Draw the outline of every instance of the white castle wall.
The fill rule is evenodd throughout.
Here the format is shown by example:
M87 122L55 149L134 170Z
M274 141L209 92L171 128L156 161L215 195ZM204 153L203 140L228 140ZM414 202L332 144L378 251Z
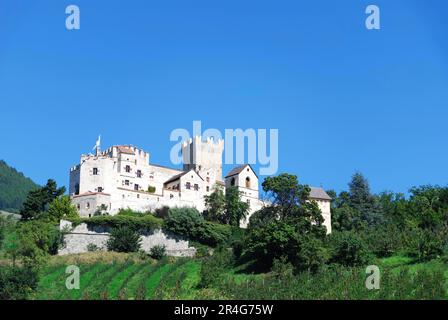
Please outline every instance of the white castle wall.
M95 245L101 250L107 250L106 244L110 236L106 229L98 228L91 229L84 223L74 227L71 222L62 220L61 220L60 229L66 232L64 236L64 247L58 251L58 255L74 254L87 252L89 244ZM196 249L189 246L189 242L178 236L165 233L161 230L156 230L150 233L141 235L141 250L148 252L156 245L161 245L165 246L167 256L185 257L193 257L196 253Z

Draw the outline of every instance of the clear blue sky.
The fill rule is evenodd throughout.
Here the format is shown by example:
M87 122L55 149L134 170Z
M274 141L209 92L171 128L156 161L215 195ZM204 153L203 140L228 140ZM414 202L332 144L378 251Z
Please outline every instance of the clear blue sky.
M102 134L103 146L115 144L134 144L151 152L151 162L170 165L169 152L173 144L168 137L174 128L191 128L193 120L201 120L204 128L278 128L280 133L279 171L297 174L303 183L343 190L353 172L359 170L367 176L374 191L391 190L403 192L415 184L447 184L448 52L448 2L443 0L305 1L216 0L122 1L79 0L65 1L43 0L2 0L0 4L0 157L39 183L52 176L61 184L67 185L69 168L78 162L80 154L90 152L98 134ZM365 7L374 3L381 8L381 31L370 31L365 28ZM65 6L77 4L81 11L81 30L68 32L65 27Z

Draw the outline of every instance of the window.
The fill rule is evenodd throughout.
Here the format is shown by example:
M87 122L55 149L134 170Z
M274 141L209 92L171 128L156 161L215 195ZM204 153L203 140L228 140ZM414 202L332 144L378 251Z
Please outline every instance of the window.
M91 203L87 202L86 207L86 209L90 209L90 204Z
M186 189L189 189L187 190L191 189L191 184L192 183L188 182L186 184Z
M138 184L134 184L134 190L137 191L139 190L139 185Z
M210 189L208 185L206 188L207 193L208 192L209 192Z
M77 204L77 209L80 210L80 204Z
M99 193L103 192L103 188L102 187L98 187L97 189Z
M231 181L231 186L235 186L235 178L232 178Z
M93 168L93 175L98 175L98 168Z
M131 171L131 167L128 165L126 165L125 168L126 173L130 173Z
M246 181L245 185L246 183L246 188L250 188L251 187L250 178L248 177L246 177Z
M246 199L248 200L246 201L249 206L250 204L250 199Z
M210 182L210 178L208 177L206 177L206 181L209 182Z
M124 183L126 186L129 186L130 183L129 180L125 180Z
M141 170L137 170L137 177L140 178L142 177L142 174Z
M140 198L140 194L137 194L137 198L139 199Z
M75 186L75 195L78 195L80 191L79 187L80 189L78 182Z
M194 184L194 190L197 191L199 190L199 188L198 184Z

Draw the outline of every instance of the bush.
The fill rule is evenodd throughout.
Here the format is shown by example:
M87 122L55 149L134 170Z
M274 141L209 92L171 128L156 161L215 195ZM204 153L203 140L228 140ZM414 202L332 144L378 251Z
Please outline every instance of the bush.
M192 240L200 242L200 243L212 246L217 246L218 244L226 242L229 238L231 234L231 226L223 225L206 221L198 211L194 208L187 208L170 208L168 211L168 215L165 221L164 228L168 231L184 236Z
M156 245L150 249L150 257L154 259L159 260L166 256L166 247L163 245Z
M226 271L234 262L234 258L230 251L224 248L220 247L214 251L213 255L204 259L202 263L200 274L200 287L205 288L211 287L215 284L219 283L223 275Z
M0 300L22 300L27 299L34 289L35 290L37 288L38 280L38 275L37 271L31 268L23 267L0 267Z
M168 215L169 209L171 209L167 206L163 206L162 208L159 208L155 210L155 216L158 218L165 219Z
M422 261L426 261L440 256L443 254L446 243L442 234L432 231L419 229L414 232L415 236L414 240L411 244L410 251L411 255Z
M90 252L95 252L100 250L100 249L96 244L90 243L87 246L87 251Z
M134 230L126 226L120 226L122 227L115 228L111 230L110 237L107 243L108 250L118 252L136 252L140 249L141 243L140 235Z
M150 193L155 193L156 189L155 187L150 185L151 186L148 186L147 192Z
M311 232L306 233L301 231L300 220L295 219L289 220L288 219L281 221L274 220L263 226L251 229L244 239L244 255L248 258L256 260L257 267L261 269L267 270L271 269L274 260L286 257L288 262L292 263L297 271L316 271L319 267L325 263L328 258L328 253L322 241Z
M367 263L372 257L368 250L367 245L363 242L361 238L351 231L344 231L346 232L336 233L331 236L330 242L332 242L333 251L331 261L345 266L354 266L363 265Z
M123 213L117 215L111 216L96 216L89 218L70 220L75 224L86 223L90 228L101 227L106 229L111 228L126 227L131 229L135 231L146 232L150 232L162 228L163 222L161 219L157 218L150 214L138 213L126 211L121 212Z

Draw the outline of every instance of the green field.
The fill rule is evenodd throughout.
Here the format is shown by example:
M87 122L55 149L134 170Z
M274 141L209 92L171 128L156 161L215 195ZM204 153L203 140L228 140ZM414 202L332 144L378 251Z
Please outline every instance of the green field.
M54 257L53 262L42 270L38 288L31 299L46 300L109 299L134 299L138 300L147 299L233 299L218 288L199 289L201 263L200 259L193 259L185 258L141 261L125 254L95 253L89 253L66 258ZM448 269L446 264L438 258L424 263L418 263L405 256L394 256L377 262L381 269L386 268L396 273L406 270L417 273L422 270L443 272L446 280L445 288L448 288ZM255 275L239 273L235 270L229 269L223 275L223 280L232 279L238 284L254 281L262 284L269 274L259 274ZM64 272L69 264L75 264L81 269L80 290L68 290L64 284L68 275ZM274 288L263 287L263 289L274 292ZM250 298L254 295L248 293Z
M66 300L87 299L140 299L167 298L190 299L194 298L194 290L199 280L200 262L190 259L179 259L172 261L166 260L159 262L121 262L82 264L77 265L80 269L80 289L68 290L65 285L66 277L66 264L50 266L43 270L37 291L32 298L36 299Z

